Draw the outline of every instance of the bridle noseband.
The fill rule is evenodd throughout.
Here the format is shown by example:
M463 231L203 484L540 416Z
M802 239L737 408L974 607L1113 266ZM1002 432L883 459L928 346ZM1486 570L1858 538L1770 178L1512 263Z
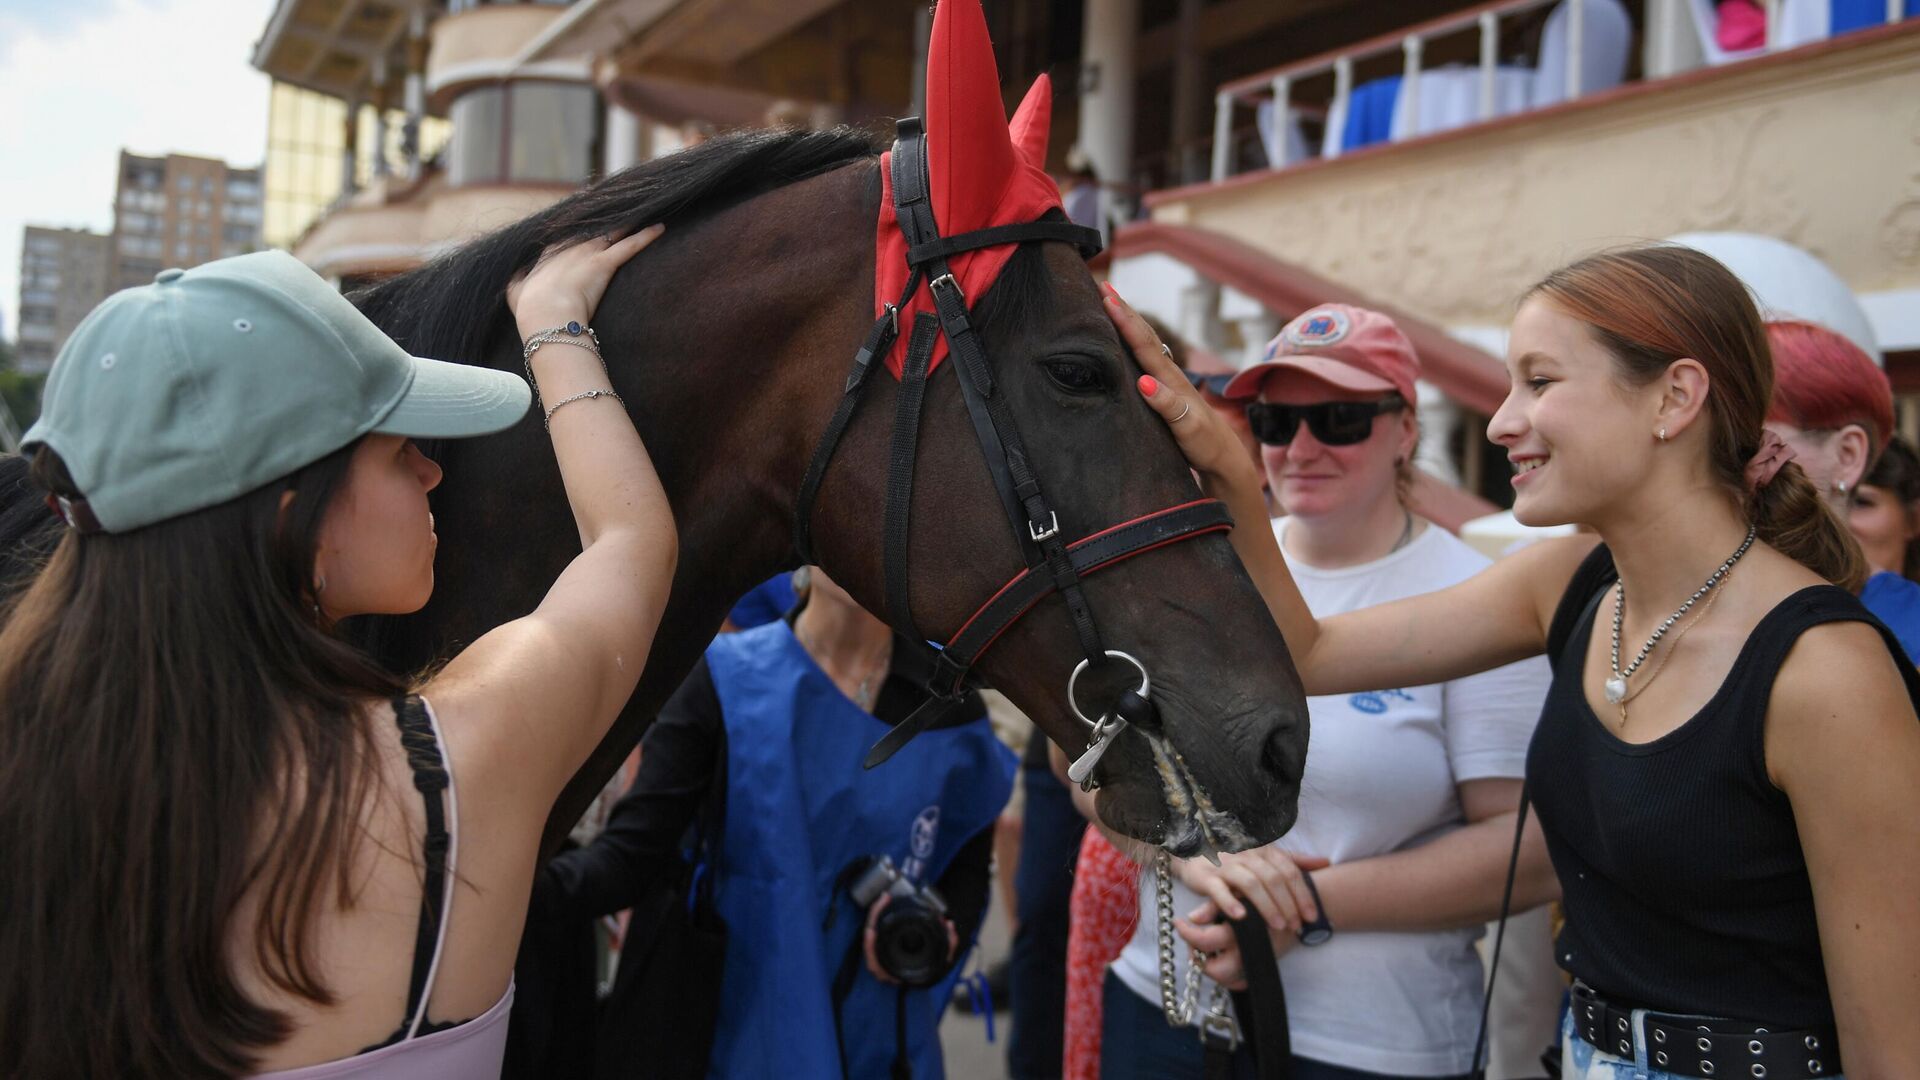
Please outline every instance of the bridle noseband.
M909 603L908 522L920 422L930 361L937 336L944 333L975 433L1026 565L971 616L949 643L937 650L927 688L933 697L873 746L864 766L878 765L963 699L973 666L1000 635L1043 598L1057 591L1064 599L1085 657L1069 681L1069 705L1093 729L1089 746L1074 768L1074 778L1091 787L1093 767L1117 734L1129 725L1154 723L1146 668L1132 657L1105 647L1080 583L1083 576L1145 551L1232 526L1232 519L1218 500L1202 499L1159 510L1069 543L1030 463L1005 395L1000 393L969 315L967 300L948 267L949 256L998 245L1050 240L1071 243L1090 257L1101 249L1098 231L1065 222L1042 221L996 226L948 237L940 237L929 195L924 134L918 117L899 120L890 162L894 213L908 244L909 278L899 299L876 321L856 355L840 401L815 450L795 501L795 546L803 562L813 562L810 515L826 470L859 404L874 361L888 355L900 331L898 316L926 280L938 314L921 311L912 325L900 381L885 494L883 555L887 612L896 629L920 641ZM1140 689L1125 691L1115 708L1088 722L1072 696L1080 672L1108 658L1123 659L1140 669Z

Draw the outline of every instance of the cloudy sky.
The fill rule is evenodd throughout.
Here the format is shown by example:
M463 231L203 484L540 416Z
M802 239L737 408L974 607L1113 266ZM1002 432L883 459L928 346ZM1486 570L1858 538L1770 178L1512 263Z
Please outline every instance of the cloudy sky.
M249 55L273 8L273 0L0 0L0 299L1 337L16 338L21 232L25 224L111 229L118 152L123 148L142 154L187 153L222 158L238 166L258 165L264 157L269 80L249 65Z

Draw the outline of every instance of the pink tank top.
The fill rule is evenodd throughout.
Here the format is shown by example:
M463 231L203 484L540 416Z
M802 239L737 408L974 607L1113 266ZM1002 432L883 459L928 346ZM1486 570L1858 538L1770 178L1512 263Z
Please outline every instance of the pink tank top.
M508 1021L514 990L511 981L499 1000L480 1016L450 1028L419 1035L438 972L452 900L458 849L458 808L450 761L437 718L423 697L395 703L396 716L417 784L428 804L429 845L441 819L438 789L443 785L447 837L444 875L429 866L428 881L443 879L438 905L423 897L436 930L424 980L408 996L415 1001L399 1042L331 1062L260 1074L257 1080L402 1080L470 1080L499 1077L508 1035Z

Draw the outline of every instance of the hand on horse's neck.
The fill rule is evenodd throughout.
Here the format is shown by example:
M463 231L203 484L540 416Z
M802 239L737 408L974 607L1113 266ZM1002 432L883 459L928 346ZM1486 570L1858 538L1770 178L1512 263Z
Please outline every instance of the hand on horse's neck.
M869 710L891 659L892 629L860 609L847 607L815 595L801 612L795 623L795 636L816 662L857 702ZM866 695L857 692L864 683L868 687Z

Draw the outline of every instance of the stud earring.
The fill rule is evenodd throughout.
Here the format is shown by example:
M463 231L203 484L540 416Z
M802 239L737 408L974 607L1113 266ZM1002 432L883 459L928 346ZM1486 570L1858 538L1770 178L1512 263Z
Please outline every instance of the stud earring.
M319 601L319 597L326 587L327 582L324 575L319 575L314 583L312 608L313 614L317 622L324 621L324 615Z
M1841 496L1845 496L1848 492L1848 485L1843 481L1835 481L1833 485L1835 492Z
M1668 440L1667 429L1663 427L1659 430L1657 438L1663 443Z

